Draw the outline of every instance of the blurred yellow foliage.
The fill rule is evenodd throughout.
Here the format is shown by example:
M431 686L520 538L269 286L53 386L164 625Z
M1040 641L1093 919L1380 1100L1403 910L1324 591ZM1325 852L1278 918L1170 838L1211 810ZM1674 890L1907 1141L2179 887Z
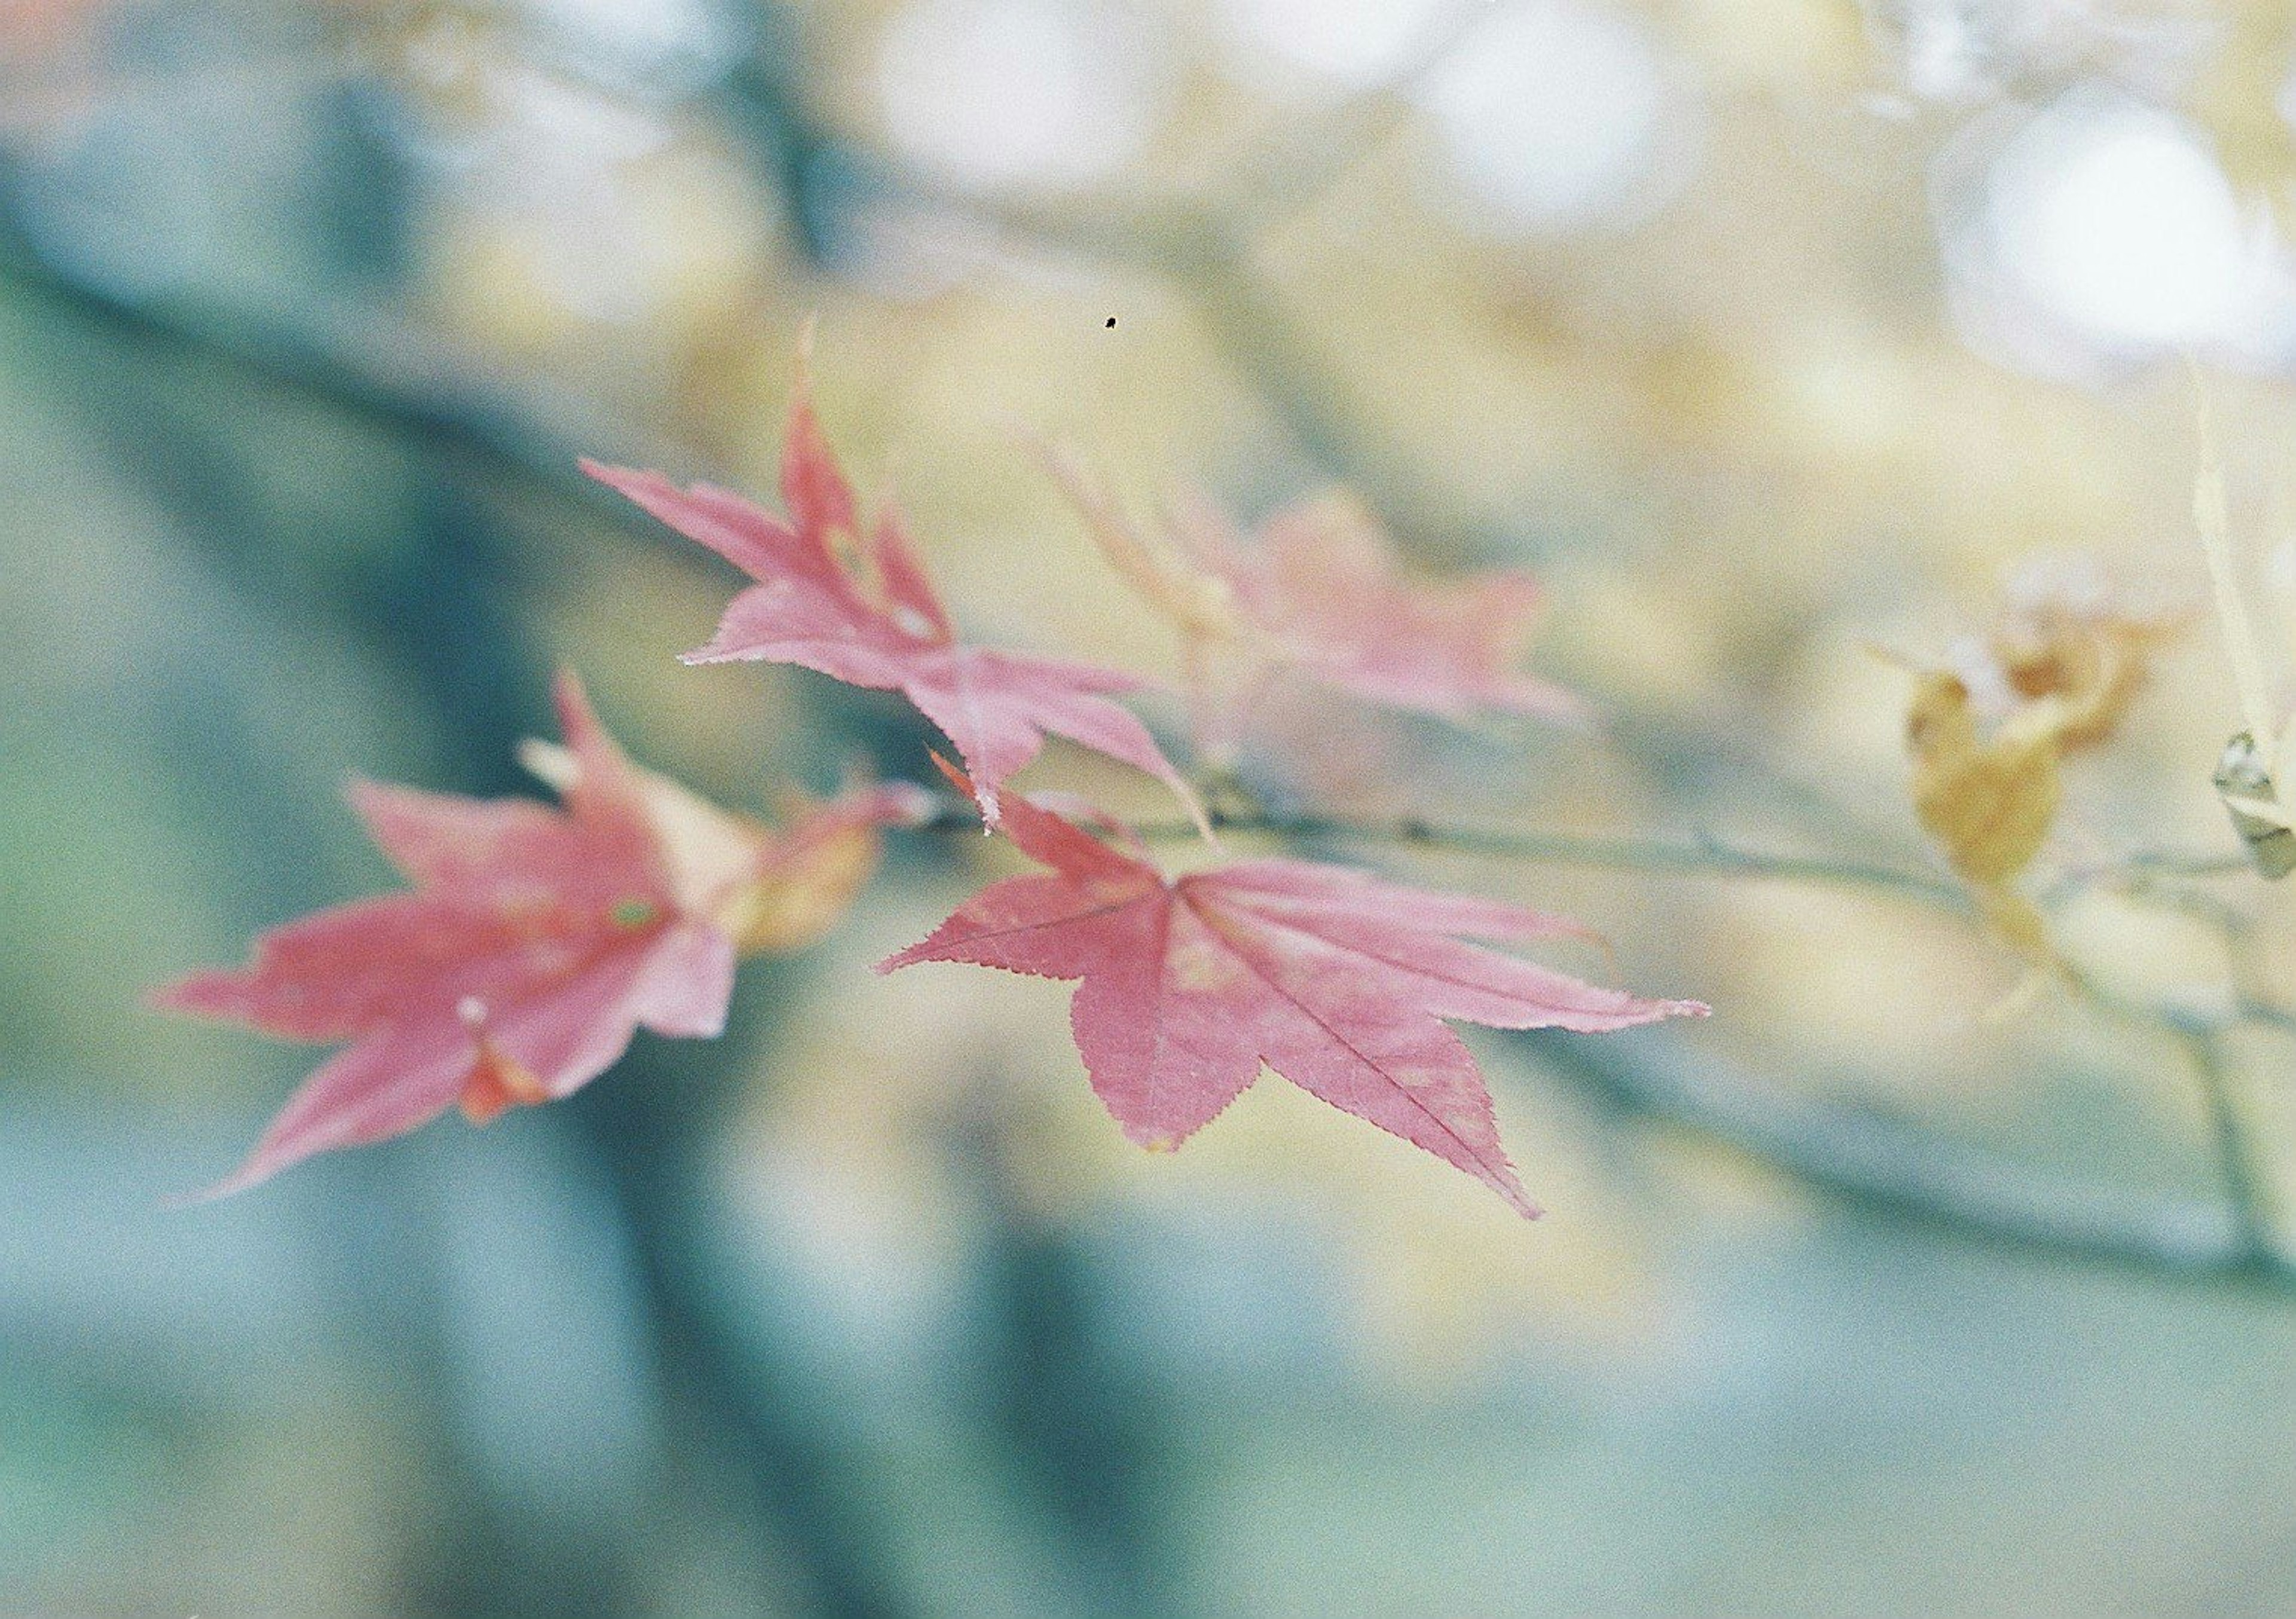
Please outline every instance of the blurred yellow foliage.
M2046 949L2039 918L2008 886L2033 862L2053 825L2062 797L2059 740L2043 711L2029 711L1989 736L1980 735L1968 687L1956 674L1932 671L1920 677L1908 715L1907 740L1915 765L1913 793L1916 815L2013 944L2033 953Z
M2013 581L2005 607L1984 636L1959 648L1958 668L1920 672L1906 717L1906 743L1914 763L1912 794L1917 817L2005 938L2030 955L2048 953L2040 915L2011 887L2038 856L2057 818L2063 794L2061 762L2110 740L2149 676L2152 657L2183 628L2180 616L2139 617L2124 609L2092 568L2041 567L2024 569Z

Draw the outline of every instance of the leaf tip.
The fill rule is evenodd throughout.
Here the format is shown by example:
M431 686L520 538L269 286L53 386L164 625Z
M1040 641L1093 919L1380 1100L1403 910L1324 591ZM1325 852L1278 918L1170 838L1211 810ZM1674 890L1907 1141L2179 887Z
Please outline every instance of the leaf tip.
M873 964L872 971L881 977L933 958L927 954L933 942L933 936L929 936Z
M562 734L568 746L578 748L583 740L603 730L579 676L570 666L560 666L554 673L552 683L552 699L560 722Z
M259 1147L241 1165L223 1178L204 1188L193 1191L169 1195L159 1200L159 1206L164 1212L181 1213L211 1205L241 1194L272 1178L285 1164L267 1160L264 1149Z
M984 836L997 830L1002 821L1001 802L994 788L979 780L951 762L936 749L930 756L938 770L958 794L973 801L982 814Z
M1119 1116L1117 1121L1126 1139L1143 1151L1160 1157L1177 1154L1193 1132L1188 1129L1176 1130L1165 1125Z
M247 981L245 974L230 970L209 969L194 972L146 989L139 999L144 1009L152 1012L227 1020L247 1016Z
M627 498L643 503L641 491L663 483L659 473L601 461L586 456L578 461L578 469L583 475Z
M186 986L193 981L191 977L184 977L146 987L137 997L137 1003L144 1011L166 1014L192 1013L197 1010L186 997Z

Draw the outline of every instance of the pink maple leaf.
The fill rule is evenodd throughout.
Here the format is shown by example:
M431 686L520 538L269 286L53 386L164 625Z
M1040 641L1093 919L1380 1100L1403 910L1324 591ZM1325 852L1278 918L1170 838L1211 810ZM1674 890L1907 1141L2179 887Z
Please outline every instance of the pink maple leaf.
M1489 570L1455 579L1414 579L1401 568L1383 528L1360 502L1340 493L1295 504L1267 519L1255 541L1246 539L1224 512L1201 497L1184 502L1160 540L1135 528L1107 494L1070 456L1048 450L1046 464L1075 502L1112 565L1152 606L1176 623L1188 643L1192 675L1200 687L1210 683L1217 655L1242 653L1246 666L1226 707L1240 709L1266 672L1280 666L1370 703L1462 721L1485 712L1513 713L1577 723L1587 717L1578 698L1519 668L1545 602L1541 585L1521 570Z
M556 689L567 748L538 749L535 764L563 792L563 808L524 799L479 800L357 781L348 795L374 839L414 887L318 912L265 934L247 969L196 973L155 993L158 1006L242 1023L288 1039L352 1043L312 1075L282 1111L246 1162L209 1195L241 1191L311 1154L404 1134L457 1102L473 1122L571 1093L619 1059L640 1025L668 1036L711 1037L722 1032L741 929L759 890L816 864L821 838L803 824L780 838L633 765L602 727L570 674ZM914 814L914 798L883 789L818 811L827 836Z
M1134 676L1066 660L960 645L947 614L890 505L865 534L854 494L825 441L802 380L792 405L782 462L786 521L723 489L701 483L682 490L657 473L584 462L583 470L759 581L733 599L711 642L685 657L691 663L749 660L796 664L857 686L900 691L955 744L971 774L985 821L996 823L1001 784L1037 757L1047 733L1059 735L1159 777L1201 819L1194 797L1138 717L1109 698L1151 683Z
M1371 1122L1485 1182L1526 1217L1537 1214L1499 1141L1491 1098L1472 1055L1443 1018L1509 1028L1558 1026L1592 1034L1709 1010L1695 1002L1647 1000L1597 986L1454 936L1531 942L1579 931L1570 921L1492 901L1415 890L1343 868L1280 859L1253 860L1177 879L1018 796L1007 803L1003 830L1051 873L1000 880L964 904L927 939L881 963L881 972L929 961L963 961L1081 983L1072 1001L1071 1028L1095 1090L1128 1137L1150 1148L1173 1148L1218 1114L1267 1067L1331 1105Z
M1563 689L1519 670L1544 604L1544 588L1520 570L1488 570L1454 580L1413 580L1402 573L1386 534L1361 504L1344 497L1328 497L1284 509L1264 522L1256 548L1239 544L1226 520L1204 508L1191 524L1201 554L1232 586L1242 610L1277 644L1286 660L1316 681L1374 703L1460 720L1485 711L1511 712L1550 719L1583 720L1584 705Z

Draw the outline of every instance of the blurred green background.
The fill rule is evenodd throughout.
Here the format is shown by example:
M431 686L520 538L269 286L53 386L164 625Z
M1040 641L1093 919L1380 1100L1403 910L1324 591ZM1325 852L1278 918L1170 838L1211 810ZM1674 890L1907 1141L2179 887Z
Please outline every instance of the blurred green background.
M2002 569L2038 552L2096 556L2146 601L2199 603L2185 354L2212 372L2259 601L2284 622L2296 290L2277 232L2289 178L2292 29L2281 6L1954 0L921 0L767 5L758 0L0 0L0 1613L31 1615L2284 1615L2296 1607L2296 1304L2236 1288L2046 1256L1912 1216L1884 1195L1900 1141L2013 1165L2109 1218L2214 1219L2200 1112L2173 1056L2056 999L1991 1016L2021 969L1980 932L1881 896L1411 855L1398 871L1570 911L1611 938L1622 982L1715 1003L1711 1024L1584 1043L1473 1036L1543 1221L1271 1082L1173 1157L1127 1148L1085 1087L1057 985L950 969L869 975L1004 857L913 838L829 943L748 972L724 1043L651 1042L569 1104L328 1157L220 1206L163 1207L235 1164L312 1055L144 1011L150 985L241 954L253 931L387 880L339 797L351 772L473 794L527 790L511 760L565 660L640 757L744 806L863 759L914 776L930 739L891 704L783 669L681 669L733 584L726 568L582 484L581 453L769 492L800 331L811 321L823 414L866 486L897 486L960 617L979 638L1171 674L1169 636L1110 576L1023 448L1032 434L1075 442L1140 504L1192 485L1253 516L1334 479L1359 485L1425 565L1529 564L1555 595L1538 665L1605 707L1600 735L1308 720L1260 765L1268 789L1325 805L1925 860L1904 795L1902 668L1988 617ZM2207 776L2234 711L2219 658L2198 635L2076 787L2062 851L2230 846ZM2098 892L2067 927L2112 983L2206 997L2226 970L2209 930ZM1871 1126L1845 1198L1685 1124L1772 1147ZM2285 1037L2243 1043L2240 1094L2267 1144L2290 1137ZM1031 779L1160 814L1139 782L1056 751ZM2240 894L2279 982L2294 961L2286 899ZM1751 1099L1742 1116L1678 1102L1708 1083Z

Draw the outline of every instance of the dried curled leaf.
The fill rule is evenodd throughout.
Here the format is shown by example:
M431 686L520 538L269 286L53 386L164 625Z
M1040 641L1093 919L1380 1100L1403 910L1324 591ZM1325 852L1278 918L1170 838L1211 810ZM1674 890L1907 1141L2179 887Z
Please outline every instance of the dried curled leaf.
M2151 677L2152 659L2186 631L2191 617L2184 613L2140 615L2127 608L2100 569L2083 560L2030 565L2011 580L2004 609L1982 639L1963 648L1957 663L1991 718L2005 719L2045 703L2054 706L2047 720L2061 756L2091 749L2109 740Z
M1956 674L1939 671L1921 675L1908 715L1907 742L1915 765L1913 796L1917 818L1946 854L1956 872L1976 887L1997 890L2020 875L2040 852L2062 798L2058 737L2050 724L2026 716L1987 735L1980 728L1968 686Z
M834 927L878 867L882 825L921 823L931 814L931 797L907 783L850 789L835 799L818 802L793 793L783 801L783 828L775 838L753 880L743 889L727 924L743 955L788 953L816 942Z
M1984 634L1957 645L1949 668L1920 671L1907 715L1907 744L1914 765L1912 793L1917 818L1972 891L1995 930L2022 953L2040 959L2049 954L2042 917L2013 886L2039 854L2063 798L2062 762L2110 740L2150 678L2152 658L2185 628L2185 614L2140 615L2128 609L2100 568L2082 559L2028 565L2010 581L2004 606Z
M795 790L784 795L780 829L720 807L666 776L632 765L633 779L662 842L663 856L684 904L709 918L732 938L742 957L791 953L815 942L833 926L875 870L881 851L880 830L885 826L920 823L931 814L931 797L911 783L853 786L832 800L816 800ZM521 746L520 759L535 776L563 793L580 781L580 764L569 748L531 739Z

